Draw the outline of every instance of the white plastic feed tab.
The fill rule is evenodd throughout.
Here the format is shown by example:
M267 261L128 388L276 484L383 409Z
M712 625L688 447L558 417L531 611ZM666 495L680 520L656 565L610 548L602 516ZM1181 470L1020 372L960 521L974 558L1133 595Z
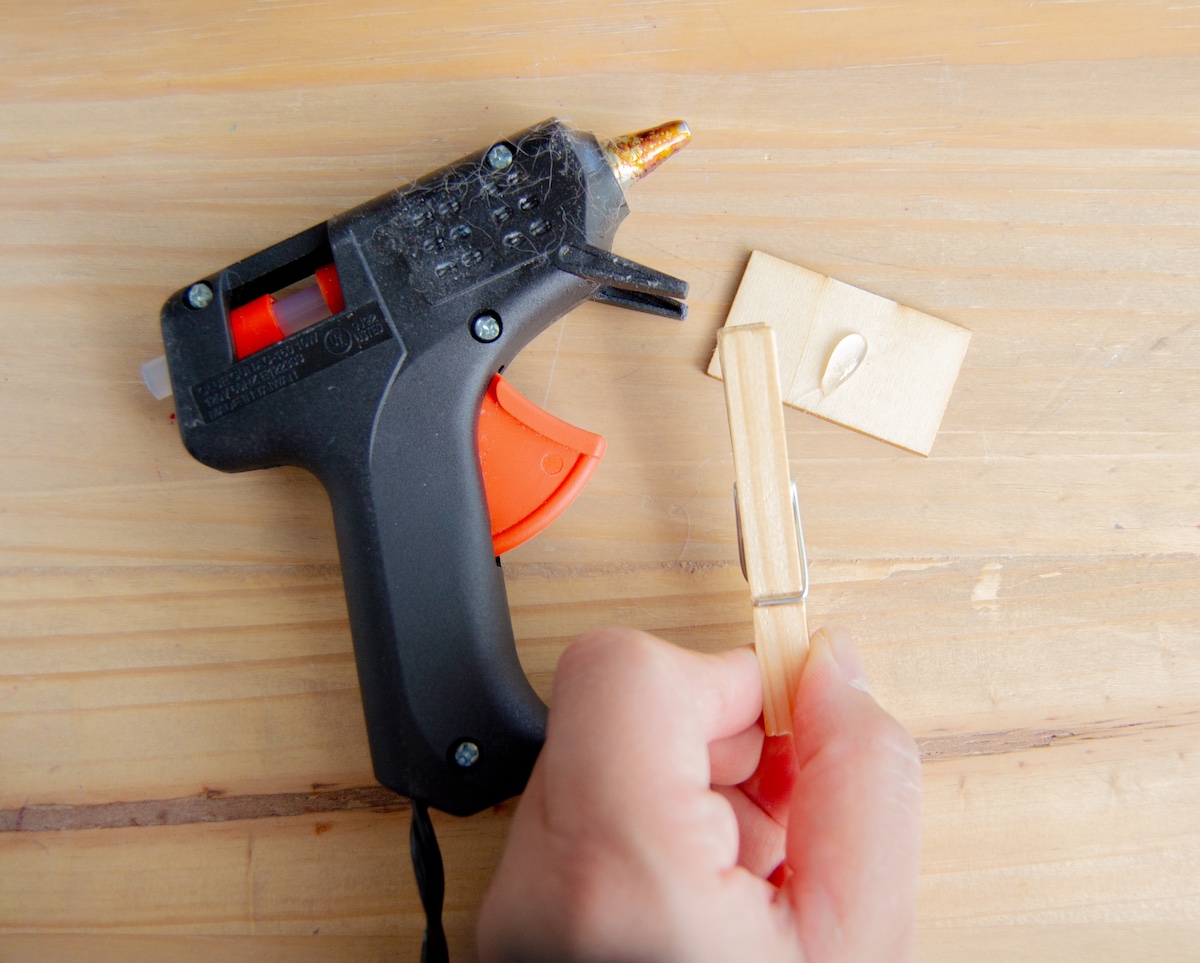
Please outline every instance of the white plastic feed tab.
M147 388L156 400L163 400L173 394L165 355L161 355L144 363L141 367L141 374Z

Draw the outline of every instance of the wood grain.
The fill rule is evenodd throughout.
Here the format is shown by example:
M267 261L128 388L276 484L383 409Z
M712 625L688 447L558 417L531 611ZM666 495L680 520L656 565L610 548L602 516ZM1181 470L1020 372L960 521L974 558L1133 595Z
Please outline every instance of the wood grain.
M575 633L605 623L633 624L703 651L752 641L728 498L733 479L720 386L703 374L750 250L757 248L965 327L974 334L931 458L924 460L795 411L784 417L811 551L811 624L845 623L858 637L874 693L915 733L926 753L921 927L923 960L1191 960L1200 941L1200 773L1196 692L1200 690L1200 127L1200 11L1192 3L1151 2L631 3L598 9L571 0L452 5L46 1L7 9L0 47L0 811L51 813L63 828L0 832L0 958L5 960L416 959L421 924L406 855L407 813L353 808L271 815L267 798L351 802L372 785L328 503L315 480L290 468L226 477L188 458L169 415L138 384L137 365L160 351L157 309L181 285L553 113L609 136L680 115L692 125L694 143L633 189L615 250L691 282L690 317L682 326L586 305L534 342L505 374L533 402L608 439L608 453L582 498L504 564L523 665L544 695L560 650ZM447 860L454 958L471 959L472 915L500 852L511 811L437 822ZM209 792L230 801L225 820L99 828L102 813L203 810Z

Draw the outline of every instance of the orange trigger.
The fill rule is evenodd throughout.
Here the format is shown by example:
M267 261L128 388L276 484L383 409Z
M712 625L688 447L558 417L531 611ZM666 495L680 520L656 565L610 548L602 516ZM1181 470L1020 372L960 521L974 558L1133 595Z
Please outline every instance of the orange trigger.
M487 503L490 511L495 555L503 554L540 532L565 510L591 477L606 447L604 438L559 420L523 397L498 374L492 380L481 406L477 438Z

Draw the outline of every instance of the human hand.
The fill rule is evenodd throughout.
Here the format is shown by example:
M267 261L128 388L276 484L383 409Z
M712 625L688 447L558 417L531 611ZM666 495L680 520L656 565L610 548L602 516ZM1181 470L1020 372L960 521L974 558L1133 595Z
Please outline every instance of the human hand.
M649 963L728 961L831 963L897 963L914 958L915 894L920 822L919 758L911 737L867 694L863 669L848 633L822 630L814 635L796 701L794 740L765 738L757 723L763 704L756 658L746 648L706 657L637 631L611 628L584 635L565 651L556 673L547 739L512 824L508 844L479 916L478 943L483 963L566 961Z

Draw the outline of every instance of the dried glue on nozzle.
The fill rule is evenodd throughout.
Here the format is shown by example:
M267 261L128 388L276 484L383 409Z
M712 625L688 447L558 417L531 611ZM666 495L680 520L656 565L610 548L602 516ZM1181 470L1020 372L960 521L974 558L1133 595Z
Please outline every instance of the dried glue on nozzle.
M270 295L264 295L230 312L230 325L236 359L241 359L344 310L344 301L335 268L332 263L317 269L314 283L280 298ZM173 394L165 356L159 356L142 365L141 372L147 388L158 401Z
M664 161L690 142L691 133L687 123L681 120L675 120L646 130L605 141L600 146L618 182L623 189L651 172Z

